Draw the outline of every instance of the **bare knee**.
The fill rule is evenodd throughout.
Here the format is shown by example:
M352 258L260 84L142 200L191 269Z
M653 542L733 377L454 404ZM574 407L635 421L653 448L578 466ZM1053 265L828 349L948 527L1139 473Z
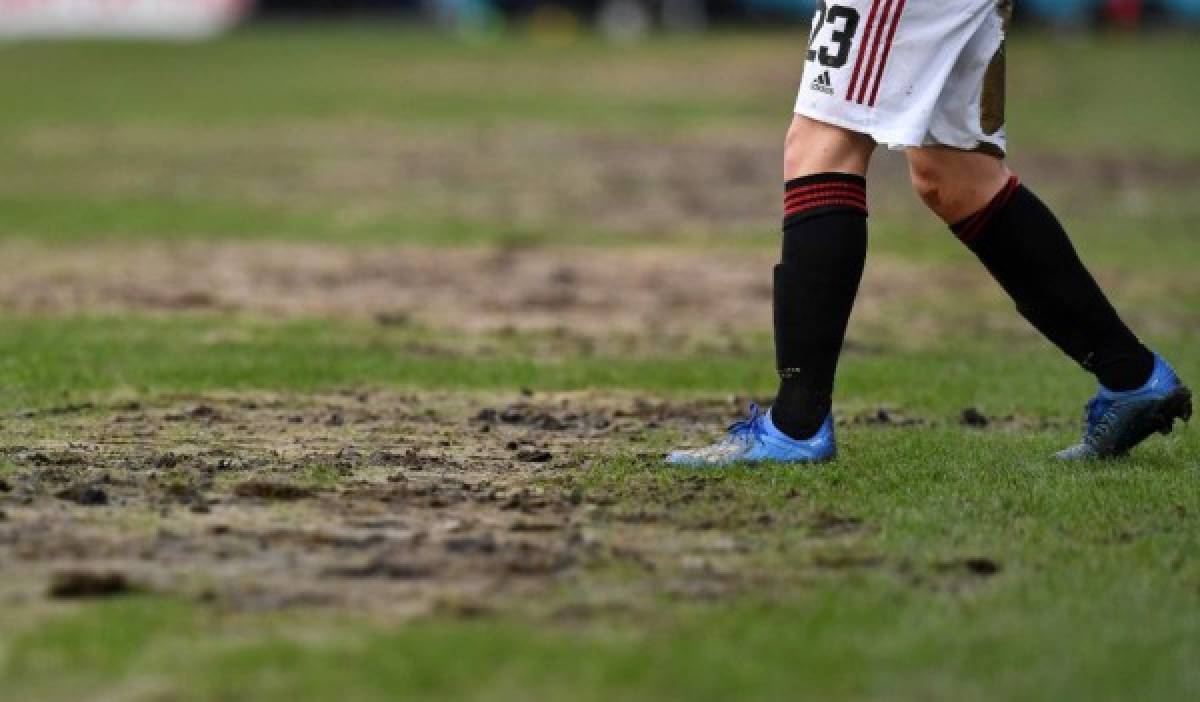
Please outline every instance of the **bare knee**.
M915 192L930 209L937 211L948 195L947 190L951 187L946 172L941 163L934 159L916 159L909 157L909 173L912 186Z
M796 115L788 132L785 149L785 179L789 180L813 174L831 172L850 173L865 176L871 157L876 145L869 136Z
M1003 161L990 155L938 147L924 147L907 150L912 187L927 206L949 224L963 220L985 207L1002 188L1011 175Z

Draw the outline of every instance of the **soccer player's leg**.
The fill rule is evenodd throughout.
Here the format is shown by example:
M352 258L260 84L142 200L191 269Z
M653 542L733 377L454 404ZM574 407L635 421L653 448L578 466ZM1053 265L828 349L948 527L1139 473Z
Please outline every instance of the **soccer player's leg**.
M788 139L783 254L775 273L775 333L780 386L771 412L734 425L725 440L705 450L672 453L669 461L694 465L716 465L741 460L813 461L830 459L835 454L830 406L837 361L862 272L866 249L865 171L877 143L896 148L926 145L929 135L943 130L930 120L948 96L954 101L965 99L950 83L960 73L969 73L979 54L996 51L1003 37L996 0L926 0L907 2L884 0L832 0L818 4L811 32L804 74L793 112L797 115ZM959 136L974 139L974 131Z
M749 419L734 424L720 442L700 449L674 452L667 458L670 463L697 466L710 466L742 461L816 462L834 459L836 448L831 411L834 377L848 321L863 271L867 246L865 174L876 143L868 136L797 115L788 134L785 151L785 193L782 260L774 270L774 310L777 365L781 381L772 410L762 415L753 407Z
M1015 177L996 155L939 147L909 149L908 154L913 186L929 207L943 219L979 259L1014 301L1019 312L1042 334L1098 379L1101 389L1088 405L1083 441L1057 455L1064 459L1104 458L1122 455L1156 432L1169 433L1176 419L1191 418L1191 394L1165 360L1145 347L1122 320L1078 256L1066 232L1049 208Z
M785 206L782 257L774 272L774 316L776 355L780 384L770 417L778 429L794 439L810 439L821 427L830 414L835 373L848 322L864 268L867 246L866 172L876 144L871 137L797 115L789 135L785 161Z

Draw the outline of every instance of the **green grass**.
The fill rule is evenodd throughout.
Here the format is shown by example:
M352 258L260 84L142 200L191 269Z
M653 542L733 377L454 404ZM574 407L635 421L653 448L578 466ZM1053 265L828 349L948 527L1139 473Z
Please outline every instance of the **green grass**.
M478 245L513 246L556 244L604 244L612 246L637 244L638 234L608 235L581 226L566 233L546 225L537 226L516 224L483 226L479 222L450 215L412 215L393 209L351 219L330 208L314 207L283 208L234 202L221 198L134 195L118 197L21 194L0 198L0 217L6 220L3 238L36 241L58 246L81 242L244 241L329 241L345 244L403 243L442 246Z
M252 29L209 44L35 43L5 45L0 66L0 92L21 95L20 108L0 113L0 157L7 166L0 187L0 238L58 241L240 238L438 243L530 241L580 243L693 242L768 245L777 226L775 212L714 225L701 222L675 229L635 219L613 228L582 220L568 203L587 196L562 185L603 150L586 144L672 144L698 150L715 143L762 145L754 164L764 190L777 187L773 149L782 139L804 53L792 33L658 41L625 48L587 39L564 47L502 39L477 45L418 33L352 27ZM1120 237L1165 236L1181 247L1197 214L1196 162L1200 155L1191 116L1200 111L1196 91L1182 90L1199 55L1191 35L1163 34L1141 42L1114 36L1065 40L1060 36L1020 35L1012 47L1011 137L1018 166L1040 155L1029 175L1040 191L1073 195L1061 209L1078 229L1102 228ZM927 251L933 219L922 216L880 224L881 242ZM460 179L426 178L411 149L432 143L463 156ZM514 190L544 189L563 204L519 218L497 216ZM915 207L898 172L879 191L888 209ZM1190 196L1174 199L1163 214L1158 182ZM463 197L494 203L477 215L459 207ZM695 76L714 76L699 90ZM631 177L616 167L612 179Z
M1185 699L1176 694L1199 684L1188 660L1197 653L1200 619L1171 617L1169 606L1191 602L1186 593L1117 586L1098 592L1055 617L1005 620L995 616L995 609L1016 615L1073 593L1087 579L1112 573L1098 568L1042 587L1001 583L967 596L916 594L902 585L872 576L842 589L815 592L793 605L750 604L680 609L674 621L648 636L619 626L607 631L535 630L515 622L419 624L391 633L366 624L351 633L336 625L330 638L301 644L240 621L207 620L177 603L152 601L107 605L67 617L23 638L8 670L49 682L48 686L7 688L15 694L32 688L49 701L87 692L89 682L118 679L129 693L156 691L174 699L422 699L455 700L509 699L764 700L803 699L849 700L996 699L1000 689L1008 699L1059 700ZM90 680L70 671L81 660L111 675ZM921 662L941 660L940 675L931 675ZM1126 626L1170 633L1126 635ZM189 637L215 642L197 652ZM331 627L319 619L311 627L319 633Z
M4 121L11 126L77 122L126 125L132 122L193 125L270 124L279 119L383 118L405 122L488 124L513 120L625 125L702 125L715 118L753 118L765 93L747 93L738 85L718 90L729 98L720 101L681 85L668 90L643 88L621 77L652 62L669 72L705 55L706 42L661 42L630 50L590 40L563 47L512 40L466 44L427 32L321 27L256 29L207 45L101 44L9 46L0 81L19 82L35 68L48 80L28 92L22 111L6 113ZM109 81L86 84L73 81L80 71L94 68L98 61L111 73ZM732 37L723 44L731 51L756 52L761 39ZM593 88L596 78L630 97L617 104ZM767 40L786 55L800 56L804 48L779 39ZM185 87L176 83L181 77L211 75L221 80L190 80ZM74 91L54 90L55 80L77 84ZM717 66L719 58L709 55L707 63Z
M4 47L0 84L23 88L21 110L6 110L1 122L7 131L50 125L128 126L132 124L200 126L271 125L280 120L377 118L399 123L489 125L513 121L668 130L778 121L786 115L805 51L801 33L726 35L714 39L657 41L628 48L587 39L564 46L508 39L468 44L432 34L353 27L290 27L244 31L210 44L21 44ZM1199 154L1187 116L1198 108L1195 92L1177 89L1197 55L1193 35L1178 32L1141 40L1117 36L1078 37L1065 41L1061 35L1017 36L1010 51L1015 97L1012 106L1016 136L1042 146L1090 148L1109 141L1113 150L1130 154L1149 147L1168 159ZM652 80L659 76L720 74L728 64L744 63L755 82L708 82L701 91L693 84ZM77 80L92 71L101 71L106 80ZM1137 109L1128 109L1131 86L1136 86ZM27 80L35 71L41 79L33 84Z
M482 353L453 353L463 340L426 331L324 321L272 322L209 316L153 318L103 317L11 318L0 321L0 409L41 408L122 397L198 393L209 389L308 391L350 387L395 386L425 389L488 390L527 388L538 390L619 389L674 394L769 393L774 387L769 340L761 339L745 352L619 356L589 353L542 358L527 355L521 340L487 336ZM994 342L950 336L928 350L885 349L848 353L839 382L842 396L851 406L884 405L939 415L953 414L975 404L993 413L1061 417L1092 390L1087 378L1043 341L1008 341L1002 354ZM1200 356L1194 334L1165 340L1156 346L1171 357L1185 377L1200 375ZM414 341L423 347L438 341L437 350L412 351Z

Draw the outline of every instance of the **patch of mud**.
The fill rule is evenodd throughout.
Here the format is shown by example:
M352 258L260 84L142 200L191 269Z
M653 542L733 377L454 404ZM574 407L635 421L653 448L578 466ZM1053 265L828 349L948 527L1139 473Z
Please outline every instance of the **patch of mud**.
M783 126L743 119L706 129L610 130L589 126L554 126L528 121L474 128L436 129L378 121L345 119L220 129L153 126L94 127L43 125L29 130L19 139L20 155L42 169L69 153L81 166L55 173L57 187L94 198L135 196L176 200L182 195L204 201L243 203L275 212L332 214L329 228L377 228L398 220L504 223L508 227L553 231L568 225L594 232L696 232L726 235L732 231L771 231L780 205L779 166ZM1143 157L1054 152L1018 152L1017 168L1030 182L1070 183L1075 199L1067 209L1093 210L1096 196L1135 203L1166 187L1195 182L1200 166L1195 159L1164 160L1161 153ZM916 209L902 157L882 152L873 167L871 199L874 207ZM204 294L184 295L178 300L204 303ZM794 77L781 82L781 94L793 90ZM25 174L18 166L8 175L11 181Z
M1003 574L1004 568L1001 562L993 558L985 556L968 556L936 562L931 569L914 569L910 567L906 570L912 585L940 592L958 593L967 592L984 586L991 580Z
M563 352L628 354L646 350L739 353L770 331L773 253L675 249L598 250L557 248L453 249L398 247L352 248L316 244L214 243L174 245L86 246L64 249L9 242L0 244L0 311L24 314L137 313L171 314L184 310L245 314L266 319L313 318L354 319L379 325L489 335L453 343L413 338L405 350L413 355L483 353L498 345L517 346L533 356ZM948 333L1032 334L983 272L971 267L927 266L884 256L871 259L854 313L851 336L912 345L934 343ZM1151 296L1147 278L1121 286L1128 297ZM90 409L82 406L60 409L66 414ZM850 351L864 348L852 340Z
M313 317L373 321L384 326L413 325L453 331L508 333L550 331L595 340L623 335L668 337L725 330L732 332L769 328L771 259L768 255L731 257L699 252L650 251L630 252L569 250L459 250L399 248L348 249L326 245L213 244L178 246L96 247L53 251L17 244L0 244L0 308L13 312L41 314L91 312L172 312L194 310L247 313L273 319Z
M315 396L225 395L119 403L83 414L65 412L19 413L4 421L3 463L11 465L0 484L0 560L6 571L0 603L10 607L45 598L89 598L152 592L183 596L233 609L327 606L408 616L437 610L471 616L510 607L561 609L564 617L585 616L575 595L632 612L656 594L704 600L791 587L807 568L826 573L880 568L938 586L990 575L988 563L978 559L907 570L861 545L876 529L860 516L821 509L796 488L779 499L747 492L723 472L671 474L671 480L625 480L593 474L618 455L635 470L662 470L662 438L701 442L744 413L746 398L667 400L619 394L416 395L355 391ZM847 422L867 427L913 427L933 425L895 409L877 409Z
M232 494L238 497L257 498L267 500L277 500L288 501L316 497L316 491L309 487L284 482L256 480L248 480L237 484L233 487Z
M916 427L925 426L929 423L925 419L908 415L902 411L894 408L880 407L873 410L858 413L847 419L839 419L839 424L847 426L902 427Z
M108 494L101 486L90 483L80 483L63 489L55 493L56 497L84 506L103 506L109 504Z
M887 428L927 428L947 424L975 430L1002 431L1038 431L1057 430L1074 425L1061 419L1042 417L1024 417L1011 414L1003 415L988 414L978 408L972 406L965 408L956 416L947 421L914 415L904 410L891 407L881 407L859 412L838 418L837 423L841 426Z
M532 123L463 130L403 128L382 121L350 120L340 123L294 123L262 128L193 129L143 126L94 129L45 126L31 130L21 141L25 157L36 163L59 155L66 147L74 157L93 152L83 167L60 173L56 186L94 197L135 195L177 200L182 194L216 202L237 202L275 212L309 213L333 229L379 228L390 223L428 220L541 230L562 228L566 223L589 232L719 232L771 223L779 206L779 130L718 129L695 135L551 127Z
M979 430L1008 431L1037 431L1058 430L1076 424L1060 419L1022 417L1010 414L1004 415L990 415L975 407L966 407L960 412L957 422L962 427Z
M549 592L588 584L610 570L635 567L635 591L674 591L681 581L703 596L734 592L766 577L754 563L752 535L791 517L770 512L642 517L614 496L585 487L588 467L612 452L637 455L653 428L685 432L722 425L742 411L740 399L672 403L625 397L522 395L489 402L445 396L418 396L358 392L315 397L219 396L150 403L122 403L87 414L49 413L5 419L5 460L14 466L0 489L0 559L6 569L5 607L34 599L103 597L149 591L179 595L238 609L331 605L406 615L432 611L488 612L507 603L536 603ZM679 489L648 494L667 510L690 505L718 505L732 494L718 482L699 477ZM641 449L648 461L660 452Z

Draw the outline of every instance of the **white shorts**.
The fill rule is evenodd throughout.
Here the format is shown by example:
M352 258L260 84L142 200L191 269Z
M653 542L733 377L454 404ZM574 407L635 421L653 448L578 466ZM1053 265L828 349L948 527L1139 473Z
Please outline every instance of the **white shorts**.
M824 0L819 3L804 76L795 109L796 114L872 136L878 142L893 148L934 145L989 152L1003 157L1006 147L1005 124L1005 37L1013 0Z

